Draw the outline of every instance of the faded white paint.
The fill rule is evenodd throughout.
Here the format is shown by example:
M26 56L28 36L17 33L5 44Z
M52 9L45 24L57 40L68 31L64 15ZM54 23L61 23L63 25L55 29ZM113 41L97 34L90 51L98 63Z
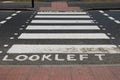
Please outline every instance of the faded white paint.
M0 24L3 24L7 22L6 20L2 21L1 20Z
M75 24L80 23L87 23L85 24L90 23L94 23L94 21L92 20L32 20L31 23L77 23Z
M12 18L13 17L7 17L6 19L8 20Z
M120 53L120 49L114 45L58 45L60 44L56 45L58 44L54 45L49 45L35 44L14 44L8 51L7 53L11 53L10 54L14 53L18 54L19 53L114 53L112 54Z
M75 16L71 15L65 15L67 16L61 15L36 15L35 18L90 18L90 16L86 15L73 15Z
M87 14L87 12L39 12L36 14Z
M49 26L43 25L28 25L26 29L29 30L100 30L98 26L96 25L88 25L90 26L86 25L73 26L69 25L71 26L65 25L60 26L58 25L52 25L54 26L47 25Z
M106 34L102 33L23 33L17 38L20 39L109 39L109 38Z

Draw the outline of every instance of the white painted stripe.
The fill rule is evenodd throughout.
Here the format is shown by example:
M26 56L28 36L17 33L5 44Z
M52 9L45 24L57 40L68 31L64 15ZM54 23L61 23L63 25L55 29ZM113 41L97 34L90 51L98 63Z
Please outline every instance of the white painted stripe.
M87 14L87 12L39 12L36 14Z
M92 20L32 20L31 23L94 23L94 21Z
M14 1L2 1L2 3L14 3Z
M15 13L10 16L16 16L18 14Z
M8 20L12 18L13 17L7 17L6 19Z
M98 11L101 13L104 13L104 11L102 10Z
M8 21L3 20L5 21L1 21L0 24L3 24L7 22Z
M103 33L23 33L17 38L22 39L108 39L110 38Z
M4 47L8 47L9 45L8 44L4 44Z
M68 15L66 16L56 15L58 16L52 15L54 16L46 15L38 15L34 17L37 18L90 18L90 16L86 15L81 15L83 16L78 15L72 16Z
M103 15L106 16L110 16L108 14L104 13Z
M120 21L116 20L114 21L119 24L120 24Z
M15 13L20 13L22 11L18 11Z
M120 49L118 48L114 45L43 45L37 44L39 45L35 44L37 45L28 44L24 45L26 44L16 44L14 45L9 49L7 53L11 53L10 54L14 53L18 54L19 53L114 53L112 54L120 53Z
M0 51L0 55L2 52L4 51Z
M112 17L108 17L109 19L114 20L116 20Z
M82 26L81 25L79 26L71 26L65 25L67 26L63 25L65 26L59 26L55 25L51 26L46 26L40 25L42 26L38 25L29 25L29 27L28 25L26 29L29 30L79 30L77 29L82 30L99 30L99 27L96 25L92 25L86 26L88 25L83 26L85 25Z

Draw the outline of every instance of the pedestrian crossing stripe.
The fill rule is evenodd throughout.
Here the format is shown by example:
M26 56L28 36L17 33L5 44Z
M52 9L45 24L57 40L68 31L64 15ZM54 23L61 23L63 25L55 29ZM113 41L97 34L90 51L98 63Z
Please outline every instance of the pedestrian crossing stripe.
M35 18L90 18L90 16L86 15L73 15L75 16L71 15L73 16L69 15L65 15L67 16L61 15L55 15L57 16L53 15L36 15Z
M106 34L102 33L23 33L17 38L20 39L109 39L109 38Z
M47 25L28 25L26 29L27 30L100 30L100 28L96 25L87 25L89 26L85 25L78 25L80 26L73 25L75 26L67 25L61 25L63 26L59 25L51 25L53 26Z
M50 23L55 23L53 24L58 23L77 23L75 24L80 23L87 23L85 24L90 23L94 23L94 21L92 20L32 20L31 23L47 23L45 24Z
M24 53L28 53L26 54L33 53L109 53L113 54L120 53L120 49L115 45L56 45L58 44L54 45L49 45L35 44L14 44L8 51L7 53L11 54L16 53L16 54L21 53L21 54Z
M37 14L87 14L87 12L37 12Z

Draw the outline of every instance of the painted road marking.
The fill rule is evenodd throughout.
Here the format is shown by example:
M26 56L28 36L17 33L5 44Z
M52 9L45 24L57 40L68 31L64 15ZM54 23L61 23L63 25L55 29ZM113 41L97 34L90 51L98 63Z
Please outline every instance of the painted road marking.
M115 20L116 23L120 24L120 21L119 20Z
M0 55L2 52L4 51L0 51Z
M6 44L5 43L4 47L8 47L10 45Z
M98 12L103 13L105 12L101 10Z
M18 11L15 13L20 13L22 11Z
M87 14L87 12L39 12L36 14Z
M34 17L37 18L90 18L90 16L86 15L80 15L82 16L78 15L73 16L69 15L65 16L57 15L58 16L52 15L54 16L46 15L38 15Z
M31 23L47 23L45 24L50 23L94 23L94 21L92 20L32 20Z
M110 16L110 15L101 10L98 12L103 13L103 15L108 17L109 19L114 21L115 23L120 24L120 21L115 19L115 18Z
M10 16L6 18L4 19L6 20L0 21L0 24L3 24L7 22L8 19L9 21L12 17L18 15L16 14L22 12L20 11L16 11L18 12L14 13Z
M18 33L14 33L14 35L18 35Z
M14 3L14 1L2 1L2 3Z
M10 16L16 16L18 14L16 13L15 13Z
M20 39L109 39L109 38L106 34L102 33L23 33L17 38Z
M55 26L57 25L50 26L36 25L31 25L27 26L26 30L79 30L77 29L82 30L100 30L98 26L96 25L92 25L86 26L88 25L83 26L85 25L75 26L67 26L69 25L63 26Z
M14 37L10 37L10 39L14 39Z
M12 18L13 17L7 17L6 19L8 20Z
M2 21L1 20L0 24L3 24L7 22L6 20Z
M111 17L107 17L110 18L108 19L115 20L115 18Z
M106 16L110 16L108 14L104 13L103 15Z
M27 44L14 44L8 51L7 53L11 53L10 54L14 53L18 54L19 53L114 53L112 54L116 53L120 53L120 49L114 45L45 45L37 44L39 45L35 44L37 45Z

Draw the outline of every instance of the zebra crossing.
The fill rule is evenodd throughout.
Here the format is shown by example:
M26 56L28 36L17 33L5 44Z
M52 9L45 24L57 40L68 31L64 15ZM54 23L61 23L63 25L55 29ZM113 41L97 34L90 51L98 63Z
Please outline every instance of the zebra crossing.
M102 44L100 44L99 40L103 41L105 40L109 41L110 39L110 37L100 29L99 24L95 22L93 18L86 12L37 12L37 13L34 17L30 23L26 28L24 32L18 37L18 40L23 40L25 41L34 40L35 43L30 42L29 44L24 42L23 44L19 43L17 43L13 44L7 52L9 54L22 54L39 53L37 54L46 53L112 53L112 54L116 53L120 53L120 49L115 45L110 43ZM74 44L75 40L78 40L78 44ZM49 44L45 43L44 40L48 40ZM43 44L41 44L42 42L40 44L38 43L42 40L43 40ZM86 40L91 43L90 44L86 43L85 39ZM69 44L67 43L66 45L67 40L69 43L71 39L71 43ZM55 40L58 40L58 43L55 43ZM65 44L60 44L62 42ZM63 41L65 40L65 42ZM70 25L71 24L73 25ZM97 41L94 41L95 40ZM38 42L35 42L36 41Z

